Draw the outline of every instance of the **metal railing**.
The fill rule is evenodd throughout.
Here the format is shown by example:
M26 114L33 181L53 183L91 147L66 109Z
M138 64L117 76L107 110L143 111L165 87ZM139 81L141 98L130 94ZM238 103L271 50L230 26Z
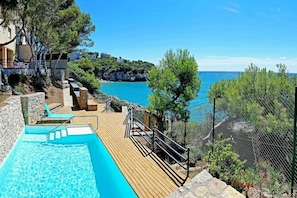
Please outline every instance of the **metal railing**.
M152 145L156 145L159 148L165 153L166 153L168 157L169 157L182 167L182 168L186 170L187 173L186 178L187 179L189 175L189 153L190 149L188 148L186 148L180 145L162 132L156 128L154 128L153 131L153 136L152 141L153 141ZM178 146L176 147L183 151L183 153L187 153L187 157L185 157L179 152L170 145ZM186 163L186 167L183 165L181 161L187 162ZM177 155L181 160L178 160L173 154ZM170 154L167 149L168 149L174 153L172 154ZM155 150L155 147L152 147L153 151ZM167 147L165 148L163 147L162 144L164 145ZM170 142L168 144L166 141L166 140ZM156 136L156 133L160 134ZM162 143L161 145L160 142Z
M0 59L0 65L10 68L13 68L14 66L14 61L9 58L7 59Z
M70 118L69 118L59 125L58 125L49 131L47 133L48 136L47 137L49 141L49 135L52 131L53 132L59 128L65 125L71 121L74 117Z
M131 131L132 129L132 134L134 137L135 133L136 133L144 139L145 141L149 146L151 148L153 147L153 140L152 142L148 141L153 139L153 133L155 132L143 123L137 118L133 117L133 121L134 125L138 126L135 128L135 127L130 128ZM136 130L136 128L141 128L140 129L143 127L145 128L142 130L147 129L143 132ZM153 149L150 150L154 151L153 150Z
M133 109L130 105L128 108L128 114L125 120L125 124L127 124L126 131L127 136L125 137L130 137L131 131L133 136L139 135L138 136L144 139L147 144L147 147L152 151L148 155L152 153L157 153L157 148L159 148L162 152L186 171L186 177L182 178L177 172L170 167L172 173L173 170L175 179L181 180L180 184L183 185L189 176L189 169L190 159L189 155L190 149L184 147L180 145L172 139L162 132L156 128L151 129L145 124L137 118L133 116ZM185 166L183 163L184 161L186 164ZM182 154L186 154L186 158L184 155ZM173 148L176 147L177 149Z
M96 128L93 127L95 126L92 126L96 131L98 128L99 119L97 115L80 115L78 116L74 116L73 119L76 118L81 118L88 117L92 118L90 117L95 117L96 119Z
M109 97L105 100L105 106L103 112L107 112L106 113L110 111L111 101L112 103L112 99L113 98Z

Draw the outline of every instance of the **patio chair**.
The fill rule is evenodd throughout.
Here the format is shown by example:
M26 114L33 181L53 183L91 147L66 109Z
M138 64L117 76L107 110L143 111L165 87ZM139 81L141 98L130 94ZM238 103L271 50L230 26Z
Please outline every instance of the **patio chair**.
M73 114L55 114L51 113L51 111L47 103L44 103L44 106L46 111L49 118L53 118L62 119L60 118L66 119L70 119L74 117Z

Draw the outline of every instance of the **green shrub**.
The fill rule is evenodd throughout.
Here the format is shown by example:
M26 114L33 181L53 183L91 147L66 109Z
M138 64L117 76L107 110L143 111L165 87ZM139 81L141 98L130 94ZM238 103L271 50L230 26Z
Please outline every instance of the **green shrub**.
M202 149L201 150L202 144L201 142L200 144L195 146L195 147L190 148L189 159L190 164L191 166L195 166L196 162L199 160L201 160L204 155L204 153ZM186 155L186 153L184 154L185 155ZM186 156L184 156L186 157L188 156Z
M128 103L124 101L118 100L113 99L111 103L111 108L116 112L121 112L122 110L122 106L126 106L130 105Z
M14 90L17 92L24 94L26 93L24 88L20 86L14 86Z
M53 89L52 90L51 88L50 93L52 97L55 93L55 90Z
M74 62L72 62L68 64L69 68L68 66L70 76L74 78L78 82L79 82L84 86L82 87L86 87L90 93L95 93L100 87L100 83L99 79L96 78L93 72L85 71L81 67L78 63Z
M213 149L214 150L210 149L208 153L203 159L208 162L209 162L210 166L210 173L214 176L221 180L225 181L228 184L232 184L240 173L241 172L246 161L241 161L238 154L232 150L232 145L228 142L230 142L230 138L225 139L217 140L214 145ZM222 134L218 134L219 138L222 138ZM211 144L207 146L211 149Z
M11 74L8 78L9 84L13 87L17 85L21 82L21 83L25 83L27 81L27 77L25 75L21 74Z
M246 191L248 191L250 187L257 188L259 193L260 194L264 192L263 188L268 189L270 195L271 193L272 197L280 197L284 192L289 191L290 188L288 183L280 183L284 181L284 179L281 173L281 172L275 170L272 166L270 162L262 159L260 159L255 164L255 168L249 168L245 170L242 170L238 176L238 179L242 188Z
M143 109L136 108L138 109L134 109L133 113L134 117L138 119L142 122L144 123L144 114L145 110Z
M42 76L43 79L46 84L46 85L50 85L51 84L51 80L49 76L46 74Z
M83 87L83 84L81 82L77 81L76 83L79 87Z

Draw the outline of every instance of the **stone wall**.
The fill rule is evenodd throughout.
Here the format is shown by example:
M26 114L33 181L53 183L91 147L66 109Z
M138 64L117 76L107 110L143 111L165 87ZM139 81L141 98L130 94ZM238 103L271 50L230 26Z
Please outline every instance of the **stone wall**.
M170 194L167 198L179 198L183 197L200 198L200 197L207 198L215 198L213 197L220 198L245 198L245 196L237 191L229 185L228 185L224 182L218 179L213 177L209 174L207 170L204 170L198 174L192 179L190 183L186 183L185 185L180 187L174 192Z
M44 113L45 94L42 92L37 93L20 96L11 96L4 102L5 106L0 107L0 165L9 152L25 127L25 124L34 124L39 121Z
M44 107L45 99L45 95L43 92L39 92L37 93L25 95L21 97L21 101L23 108L22 107L23 111L24 119L26 124L34 124L38 121L42 119L41 118L45 111Z
M20 96L11 96L5 101L6 105L2 107L0 107L0 165L9 152L18 138L25 126L24 118L22 112L22 108Z

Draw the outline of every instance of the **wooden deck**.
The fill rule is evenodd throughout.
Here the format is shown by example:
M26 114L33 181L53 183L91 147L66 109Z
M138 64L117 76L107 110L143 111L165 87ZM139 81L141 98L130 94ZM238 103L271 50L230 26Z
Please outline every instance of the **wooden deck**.
M174 181L161 166L163 162L154 154L144 155L131 138L125 138L125 128L124 121L126 116L124 114L111 112L108 113L102 112L103 108L103 104L98 104L98 111L86 111L84 110L74 111L69 107L63 107L60 111L60 113L71 113L75 116L97 115L99 118L99 125L96 131L118 166L139 197L164 197L176 190L178 186ZM92 124L93 128L96 129L96 118L92 117L75 117L72 124Z

